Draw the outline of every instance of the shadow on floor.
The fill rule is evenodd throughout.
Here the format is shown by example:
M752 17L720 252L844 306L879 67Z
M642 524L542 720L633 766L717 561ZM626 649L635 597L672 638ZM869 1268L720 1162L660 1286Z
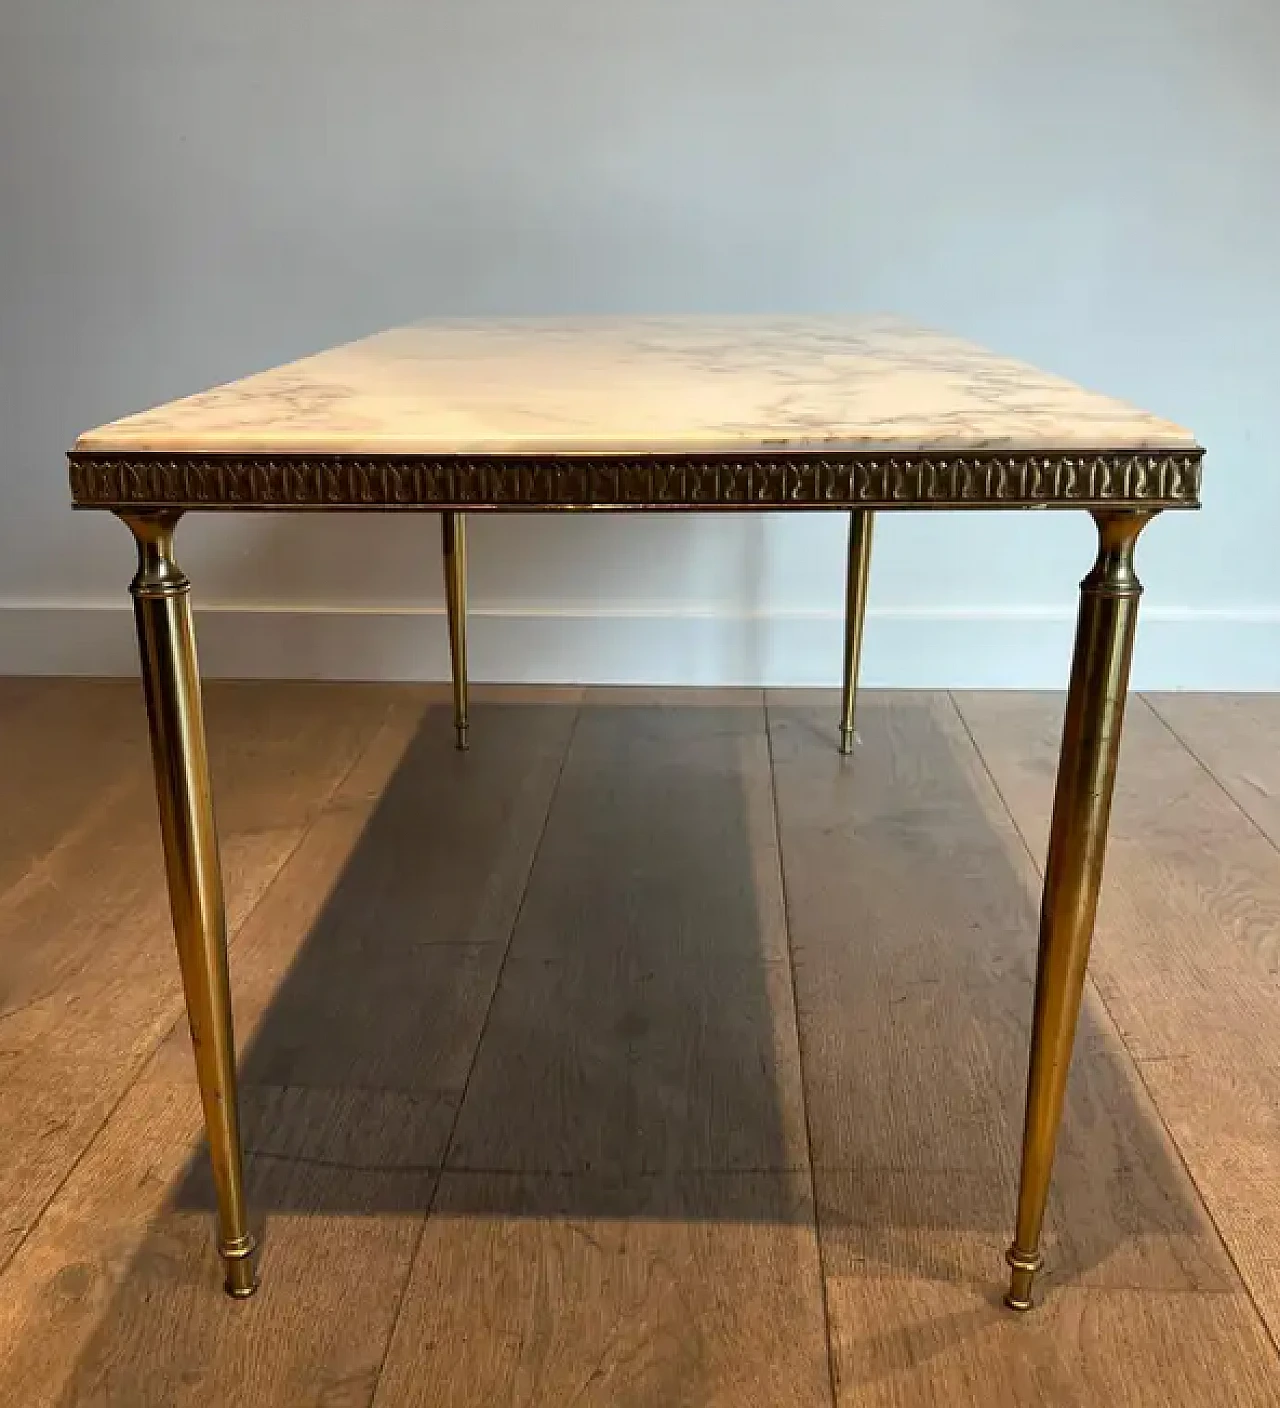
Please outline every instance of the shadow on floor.
M814 1218L806 1179L757 1176L807 1170L806 1132L763 711L749 706L643 708L605 703L583 707L523 705L477 709L470 756L454 754L447 714L430 708L262 1018L242 1066L250 1204L265 1235L264 1274L270 1278L272 1215L379 1217L440 1211L454 1217L611 1218L807 1224ZM880 1261L907 1275L973 1281L976 1270L951 1233L977 1233L993 1295L1011 1216L1026 1025L1015 1020L990 1029L991 1068L1016 1073L977 1108L957 1064L937 1046L945 1023L900 1046L874 1079L929 1093L930 1109L966 1115L951 1137L973 1156L969 1171L932 1171L938 1195L919 1196L909 1147L869 1148L846 1169L820 1170L818 1193L824 1232L866 1266ZM1095 1073L1086 1090L1074 1083L1065 1141L1083 1149L1062 1216L1092 1222L1069 1256L1073 1275L1110 1256L1117 1237L1195 1235L1199 1217L1145 1107L1110 1108L1108 1125L1126 1129L1124 1149L1090 1145L1097 1082L1124 1093L1126 1057L1085 1011L1079 1040ZM985 848L980 878L964 869L973 852L936 854L930 883L945 913L948 889L981 884L1001 918L995 979L1012 1009L1029 1014L1035 905L1001 839ZM134 1298L156 1293L145 1246L108 1307L85 1365L99 1361L120 1324L140 1320ZM938 942L931 951L937 992L960 991L973 947ZM213 1208L203 1151L174 1194L176 1210ZM1091 1219L1091 1202L1115 1201L1118 1186L1127 1222ZM874 991L883 946L868 942L864 986ZM895 846L895 818L886 815L870 854ZM834 775L843 766L824 729L814 742ZM805 1031L807 1063L825 1060L821 1031ZM1157 1198L1129 1197L1120 1184L1151 1182ZM943 793L971 786L957 774L933 779ZM211 1253L199 1272L216 1296ZM987 825L976 804L966 825Z

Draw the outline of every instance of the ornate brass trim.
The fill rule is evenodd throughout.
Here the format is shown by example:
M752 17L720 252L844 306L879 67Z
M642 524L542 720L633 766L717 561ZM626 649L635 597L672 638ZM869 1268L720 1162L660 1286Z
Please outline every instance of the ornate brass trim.
M752 507L774 510L828 508L1199 507L1201 448L1173 451L1059 451L1036 453L979 452L645 456L566 456L254 455L70 453L71 492L78 507L212 509L721 509Z

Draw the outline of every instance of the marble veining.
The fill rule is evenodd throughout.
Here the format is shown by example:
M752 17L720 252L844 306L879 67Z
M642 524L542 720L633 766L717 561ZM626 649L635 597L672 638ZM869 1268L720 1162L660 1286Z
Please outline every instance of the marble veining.
M95 453L495 455L866 452L1097 450L1104 451L1188 449L1197 443L1190 432L1171 422L954 337L888 316L735 318L669 317L432 321L400 327L112 423L79 437L74 450Z

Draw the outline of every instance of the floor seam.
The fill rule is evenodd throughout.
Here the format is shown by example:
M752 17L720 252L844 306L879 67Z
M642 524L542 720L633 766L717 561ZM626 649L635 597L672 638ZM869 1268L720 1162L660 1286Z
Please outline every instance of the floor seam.
M357 750L349 765L335 778L313 810L309 812L307 822L300 830L298 837L253 903L227 937L228 961L235 944L261 906L265 903L288 867L316 828L334 797L377 742L394 707L389 700L384 706L381 720L366 744ZM139 1080L145 1067L153 1060L162 1045L171 1039L175 1030L180 1026L185 1008L185 999L181 999L181 1008L159 1039L148 1052L139 1071ZM222 864L222 847L219 843L219 872L225 880L225 870ZM237 1093L242 1085L239 1069L239 1054L237 1050ZM234 1008L234 985L232 981L232 1004Z
M1254 831L1274 850L1280 853L1280 846L1257 820L1248 812L1207 763L1160 711L1156 704L1144 694L1138 696L1146 707L1228 800L1234 809L1242 815Z
M0 1276L4 1275L39 1227L44 1217L90 1152L117 1111L142 1080L144 1072L182 1021L180 1010L139 1058L136 1066L117 1098L86 1140L81 1149L27 1228L0 1265ZM301 830L297 840L284 857L269 881L227 937L227 953L265 899L313 829L317 816L312 816ZM363 758L384 726L391 707L389 702L385 707L382 721L366 746L358 750L350 765L333 782L324 795L322 806L326 804Z
M783 851L782 831L768 692L761 691L761 705L769 770L774 837L791 987L808 1163L809 1183L830 1392L833 1408L839 1408L838 1372L834 1346L828 1286L828 1272L822 1236L822 1221L819 1208L809 1105L809 1092L805 1074L805 1044L801 1027L799 995Z
M476 1041L441 1154L441 1166L435 1177L408 1260L406 1272L389 1325L385 1346L374 1377L367 1408L375 1408L380 1387L399 1326L407 1294L444 1175L448 1168L448 1160L469 1087L492 1016L531 883L543 845L583 710L583 702L580 698L575 705L554 783L551 787L537 840L532 850L502 957Z
M1193 1174L1182 1149L1157 1101L1141 1065L1125 1040L1123 1028L1088 970L1085 977L1089 988L1105 1013L1133 1069L1136 1078L1179 1161L1180 1166L1195 1192L1205 1216L1217 1237L1222 1250L1240 1282L1240 1287L1258 1319L1262 1330L1276 1355L1280 1358L1280 1343L1263 1313L1214 1213ZM1036 858L953 692L948 690L948 696L994 790L1043 885L1045 868Z

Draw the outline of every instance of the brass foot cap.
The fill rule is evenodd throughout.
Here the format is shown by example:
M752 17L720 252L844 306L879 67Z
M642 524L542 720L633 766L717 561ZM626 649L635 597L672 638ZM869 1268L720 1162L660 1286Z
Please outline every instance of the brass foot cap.
M854 729L846 729L842 727L840 731L839 753L847 755L852 754L854 747Z
M1034 1278L1043 1263L1039 1253L1024 1253L1015 1248L1010 1248L1006 1255L1006 1259L1012 1271L1010 1287L1004 1298L1006 1307L1019 1312L1027 1312L1033 1305L1031 1291Z
M466 724L456 726L456 746L459 751L467 751L469 748L468 735L468 728Z
M220 1248L225 1270L224 1290L232 1298L245 1299L253 1295L257 1288L254 1263L255 1241L250 1235L234 1245Z

